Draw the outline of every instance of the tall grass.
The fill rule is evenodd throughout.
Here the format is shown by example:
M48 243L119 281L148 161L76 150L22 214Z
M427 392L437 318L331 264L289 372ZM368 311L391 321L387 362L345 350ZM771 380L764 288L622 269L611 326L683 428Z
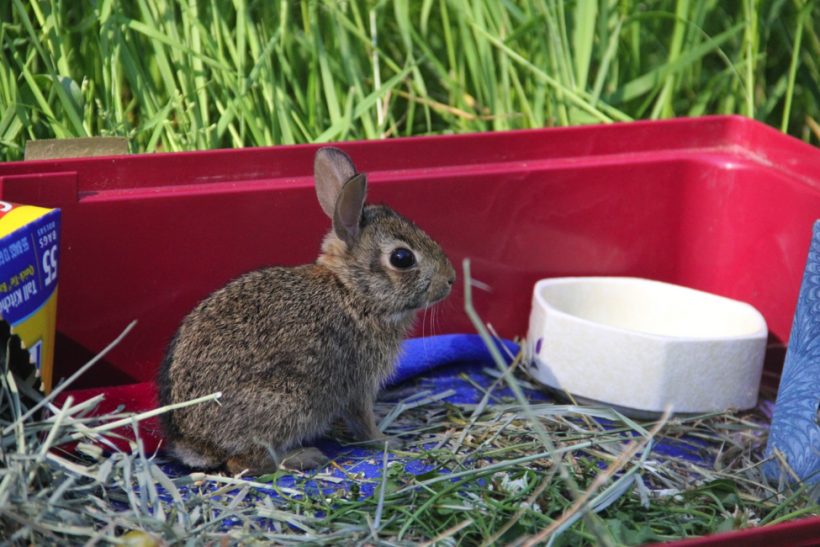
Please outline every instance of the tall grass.
M751 116L811 142L820 143L820 4L814 0L741 0L729 3L712 0L614 0L562 2L558 0L317 0L304 2L260 0L8 0L0 4L0 159L20 160L26 140L91 135L129 136L133 152L173 151L539 127L719 113Z

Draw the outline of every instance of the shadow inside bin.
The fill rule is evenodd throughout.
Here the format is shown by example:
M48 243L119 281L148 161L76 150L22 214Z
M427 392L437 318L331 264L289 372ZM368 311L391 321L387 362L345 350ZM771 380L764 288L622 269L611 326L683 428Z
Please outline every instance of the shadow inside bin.
M60 377L53 377L53 386L58 385L60 381L65 379L97 356L97 354L58 330L55 335L55 355L59 357ZM101 359L90 372L82 375L72 384L71 389L76 390L97 389L112 386L125 386L138 383L138 380L113 365L105 359Z

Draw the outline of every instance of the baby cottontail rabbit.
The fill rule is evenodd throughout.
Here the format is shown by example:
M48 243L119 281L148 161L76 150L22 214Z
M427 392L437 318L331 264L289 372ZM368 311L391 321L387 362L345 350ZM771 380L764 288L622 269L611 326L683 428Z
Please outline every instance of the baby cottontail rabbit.
M247 469L252 476L277 469L276 457L286 467L303 470L322 466L328 460L317 448L302 448L302 444L322 435L333 420L341 416L359 441L384 440L373 418L373 401L382 382L391 375L400 345L418 311L448 296L457 274L440 246L414 224L384 205L365 205L366 175L357 173L347 154L328 146L317 151L314 167L315 186L321 207L332 220L332 229L325 238L317 262L293 268L273 267L253 271L234 280L202 301L182 322L169 347L158 374L159 401L163 406L222 391L220 402L178 408L161 416L161 426L172 454L188 466L211 469L225 463L232 474Z

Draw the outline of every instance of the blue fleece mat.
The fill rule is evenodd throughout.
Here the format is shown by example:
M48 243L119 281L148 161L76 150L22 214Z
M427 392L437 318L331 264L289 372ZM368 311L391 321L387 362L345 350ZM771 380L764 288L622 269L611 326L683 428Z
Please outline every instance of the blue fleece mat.
M436 395L451 392L443 401L455 404L478 404L495 379L484 370L498 370L482 338L476 335L444 335L406 341L400 357L397 370L386 386L387 390L379 400L386 402L398 402L416 394ZM289 489L298 490L304 497L324 499L342 490L349 496L355 491L355 497L364 498L374 495L378 490L384 468L384 452L376 448L341 444L335 440L324 439L314 444L336 464L315 472L303 474L280 473L270 489L258 488L258 493L275 499L288 494ZM418 475L426 473L450 473L447 469L433 465L426 460L388 453L388 475ZM698 443L685 445L656 445L654 450L695 461L703 461L698 454ZM489 404L514 402L513 394L503 383L492 391ZM164 472L170 477L182 477L194 471L169 460L160 464ZM497 342L508 364L519 351L519 345L507 340ZM217 489L219 485L210 484L197 487L180 487L182 496L199 495ZM537 403L555 401L551 396L540 390L524 389L525 394L530 401ZM223 521L225 528L237 523L228 518ZM421 443L425 450L432 450L436 445ZM160 491L160 496L170 501L171 497L165 492ZM405 441L417 442L421 439L405 438Z
M397 369L387 385L394 385L445 365L461 365L466 364L490 367L496 366L483 340L477 335L454 334L412 339L404 341L402 352L399 356ZM497 342L503 356L517 355L520 349L518 344L508 340L502 340ZM503 345L509 351L504 351ZM507 358L508 363L512 360Z

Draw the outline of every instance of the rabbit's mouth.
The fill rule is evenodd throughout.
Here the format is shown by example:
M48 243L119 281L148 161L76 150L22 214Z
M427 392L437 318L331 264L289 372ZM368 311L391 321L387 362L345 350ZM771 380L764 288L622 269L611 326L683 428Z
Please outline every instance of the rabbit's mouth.
M447 297L451 291L451 286L447 284L439 287L431 287L428 291L427 303L425 307L431 306Z
M449 295L450 291L450 287L448 286L435 288L428 286L427 291L423 294L414 299L414 301L407 303L402 311L398 313L403 314L416 312L430 307L441 301Z

